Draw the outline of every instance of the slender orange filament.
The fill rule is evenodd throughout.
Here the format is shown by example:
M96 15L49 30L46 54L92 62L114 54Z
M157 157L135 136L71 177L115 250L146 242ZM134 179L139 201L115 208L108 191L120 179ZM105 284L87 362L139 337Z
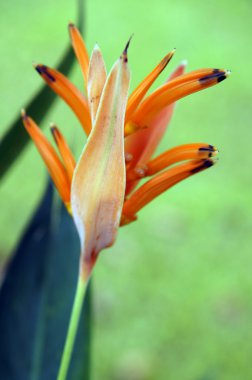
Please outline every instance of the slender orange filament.
M165 68L170 61L173 56L175 52L175 48L165 56L160 62L153 70L137 87L132 93L129 98L128 101L125 119L125 125L129 121L132 115L135 111L138 106L153 83Z
M196 143L192 144L187 144L176 147L169 150L160 155L146 164L146 176L154 175L159 172L172 165L185 160L196 159L206 159L217 155L218 151L214 146L208 144L200 143Z
M208 159L206 160L193 160L186 163L181 164L170 169L158 175L151 179L143 185L137 190L125 201L123 209L123 217L121 223L121 225L127 224L131 221L136 220L136 213L149 203L155 198L159 195L173 186L184 179L189 177L194 174L206 169L214 164L214 160Z
M142 127L147 127L150 122L163 108L176 101L190 94L212 86L224 80L229 75L229 71L214 69L202 69L186 74L182 75L170 81L155 91L144 100L133 116L132 121L135 124Z
M195 143L193 144L187 144L175 147L169 150L158 156L144 165L139 165L132 169L127 172L127 181L134 181L138 179L156 174L170 166L182 161L189 160L193 160L206 159L217 155L218 151L214 146L208 144L202 143Z
M65 204L69 204L70 200L70 182L68 178L67 173L55 150L46 138L37 125L30 117L26 115L25 111L22 111L22 118L24 126L27 131L34 142L40 154L44 161L54 183L62 199Z
M78 118L87 135L91 132L91 120L89 111L88 104L84 96L66 77L57 71L44 65L36 65L35 67L37 71L54 92L58 94L72 109Z
M77 27L72 23L70 23L69 26L69 32L73 48L75 52L75 54L80 65L83 75L85 83L86 88L87 87L88 79L89 57L86 46L82 37Z
M56 144L58 148L66 170L70 183L71 183L76 163L72 153L64 137L56 125L52 124L51 127L51 131Z

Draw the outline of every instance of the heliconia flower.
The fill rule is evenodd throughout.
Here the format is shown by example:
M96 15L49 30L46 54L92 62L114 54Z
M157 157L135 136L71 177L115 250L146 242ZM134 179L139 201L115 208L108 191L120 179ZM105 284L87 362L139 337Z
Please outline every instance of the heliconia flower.
M154 153L165 132L173 113L175 102L188 95L212 86L226 79L230 72L226 70L209 68L197 70L184 74L186 63L181 63L170 76L166 82L149 95L146 95L151 86L173 57L175 49L166 55L151 72L128 97L129 78L127 51L129 43L107 76L104 60L99 47L95 46L90 59L84 42L76 26L71 23L69 29L71 41L84 78L85 95L70 82L64 75L45 65L36 65L35 68L45 81L71 108L79 120L88 138L87 142L76 164L75 159L58 127L52 124L51 129L60 157L32 119L23 110L22 115L25 128L30 135L43 158L54 183L67 209L73 217L80 236L82 251L82 276L88 277L100 251L113 244L119 225L124 225L136 220L140 210L159 195L182 180L208 168L216 162L213 158L218 152L214 146L204 143L185 144L168 150L154 159ZM151 178L135 190L141 179Z

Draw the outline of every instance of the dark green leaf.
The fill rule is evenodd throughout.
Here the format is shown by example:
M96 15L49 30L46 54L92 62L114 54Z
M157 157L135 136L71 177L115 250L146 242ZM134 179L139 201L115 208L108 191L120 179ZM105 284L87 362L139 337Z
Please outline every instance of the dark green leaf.
M79 251L79 240L72 220L63 206L55 207L51 185L47 191L45 196L22 240L10 264L0 292L0 379L7 380L54 380L58 370L71 311L78 273ZM83 309L71 367L69 373L69 380L89 379L89 373L90 309L90 290L89 288Z
M30 140L29 136L23 127L20 116L18 117L8 129L6 133L3 137L0 144L0 179L4 176L11 166ZM57 95L45 84L25 108L27 112L35 117L37 122L40 124L49 109L53 104L57 97ZM73 52L71 47L68 47L57 69L65 75L69 73L75 61ZM83 6L84 0L78 0L78 6L77 10L78 18L78 25L80 30L83 31L84 17L84 13Z

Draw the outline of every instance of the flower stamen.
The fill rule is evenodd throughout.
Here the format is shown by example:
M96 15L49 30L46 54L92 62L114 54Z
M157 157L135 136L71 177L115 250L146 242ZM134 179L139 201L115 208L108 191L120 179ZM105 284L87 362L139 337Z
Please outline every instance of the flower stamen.
M46 138L32 118L29 117L23 109L21 113L23 123L26 130L29 134L32 139L45 163L53 181L64 203L68 206L70 202L70 182L66 171L62 163L53 147Z
M76 115L85 131L87 135L91 132L91 121L90 114L87 101L81 91L74 86L64 75L55 70L44 65L39 64L34 66L37 71L53 91L59 95L72 109Z
M138 109L133 116L131 122L137 125L141 128L148 126L155 116L164 108L178 100L186 96L201 90L212 86L222 81L228 77L231 72L227 70L209 69L203 69L182 75L170 81L156 90L143 101Z
M75 52L76 57L80 65L83 74L85 85L87 87L88 79L89 58L86 46L82 37L78 29L73 23L69 23L68 27L71 40L73 48Z
M216 147L212 146L213 145L196 143L194 144L187 144L176 147L169 150L160 155L146 164L145 175L148 176L153 175L163 170L168 167L177 163L185 160L196 159L205 159L210 158L217 155L218 151Z
M76 164L74 157L64 137L60 131L55 124L51 124L50 128L55 142L57 146L62 159L68 176L70 183L72 180L74 171Z
M168 53L152 71L137 87L132 93L129 98L128 101L125 119L126 129L125 134L128 135L127 128L131 126L127 127L127 123L144 97L151 86L157 78L166 67L172 58L174 54L176 49L173 49L172 51Z
M216 161L212 159L207 159L205 160L193 160L176 166L166 171L159 174L144 184L138 189L125 201L122 214L121 225L125 225L137 219L136 214L138 212L155 198L176 184L192 175L204 170L214 165Z

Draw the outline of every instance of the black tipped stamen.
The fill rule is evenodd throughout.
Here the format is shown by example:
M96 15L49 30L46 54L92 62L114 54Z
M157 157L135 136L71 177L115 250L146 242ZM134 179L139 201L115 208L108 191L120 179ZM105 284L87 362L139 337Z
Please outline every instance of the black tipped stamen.
M36 66L36 71L41 75L45 75L48 80L52 82L55 82L56 80L47 70L47 66L43 65L40 65Z
M214 161L213 161L209 159L205 160L204 160L202 164L199 166L191 170L191 174L195 174L214 165Z
M203 83L209 80L216 79L218 83L226 79L226 77L227 77L225 72L221 71L217 71L217 69L215 69L212 74L205 76L199 79L199 82Z
M214 146L210 145L207 147L200 147L198 150L201 152L212 152L210 153L216 152L216 148Z
M225 77L227 76L223 75L221 76L217 79L218 84L219 83L227 78Z

